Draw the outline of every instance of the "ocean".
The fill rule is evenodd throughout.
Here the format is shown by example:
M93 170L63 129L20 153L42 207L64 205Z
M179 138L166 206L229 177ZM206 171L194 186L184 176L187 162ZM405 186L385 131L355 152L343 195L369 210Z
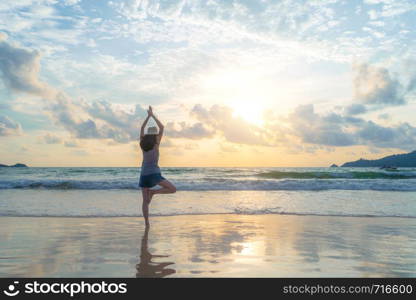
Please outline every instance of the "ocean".
M234 214L275 214L353 216L396 217L416 218L416 168L404 168L392 171L381 170L376 168L203 168L171 167L162 169L163 175L177 186L178 192L173 195L156 195L151 205L151 215ZM106 217L141 216L141 194L138 186L139 168L0 168L0 216Z

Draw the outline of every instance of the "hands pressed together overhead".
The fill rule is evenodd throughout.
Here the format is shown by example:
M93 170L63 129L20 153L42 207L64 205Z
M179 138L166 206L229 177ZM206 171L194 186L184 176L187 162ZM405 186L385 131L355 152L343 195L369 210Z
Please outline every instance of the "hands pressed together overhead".
M151 106L148 107L150 108L146 111L148 112L148 116L152 117L153 115L153 111Z
M150 118L153 118L159 128L159 135L158 133L159 142L157 143L160 143L160 139L161 139L163 134L164 126L159 120L153 113L153 110L151 106L150 105L147 111L148 114L146 118L141 127L140 135L140 139L142 139L144 135L144 133L145 127L148 122Z

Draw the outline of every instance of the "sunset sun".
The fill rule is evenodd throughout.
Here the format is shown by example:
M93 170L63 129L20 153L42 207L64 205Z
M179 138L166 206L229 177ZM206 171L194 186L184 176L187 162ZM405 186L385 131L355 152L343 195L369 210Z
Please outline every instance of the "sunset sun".
M253 124L260 126L263 122L262 117L263 107L259 105L254 102L252 103L242 102L240 103L236 103L232 106L233 108L233 116L241 118L246 121Z

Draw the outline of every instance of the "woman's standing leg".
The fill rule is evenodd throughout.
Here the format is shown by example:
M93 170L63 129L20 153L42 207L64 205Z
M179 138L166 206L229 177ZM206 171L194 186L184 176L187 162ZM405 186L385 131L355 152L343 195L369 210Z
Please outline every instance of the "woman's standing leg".
M146 227L150 225L148 215L149 217L149 205L150 201L149 194L149 188L142 188L142 199L143 197L142 208L143 216L145 220Z

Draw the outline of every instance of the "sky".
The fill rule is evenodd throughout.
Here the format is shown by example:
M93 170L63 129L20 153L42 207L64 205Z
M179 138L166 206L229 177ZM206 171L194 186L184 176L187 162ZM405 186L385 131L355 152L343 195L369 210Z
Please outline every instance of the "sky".
M416 2L412 0L344 0L219 1L179 0L151 1L129 0L18 0L0 2L0 163L13 164L19 162L34 166L139 166L141 157L138 141L139 130L149 104L166 128L161 147L160 166L264 166L275 167L328 166L362 158L370 159L416 150L416 31Z

